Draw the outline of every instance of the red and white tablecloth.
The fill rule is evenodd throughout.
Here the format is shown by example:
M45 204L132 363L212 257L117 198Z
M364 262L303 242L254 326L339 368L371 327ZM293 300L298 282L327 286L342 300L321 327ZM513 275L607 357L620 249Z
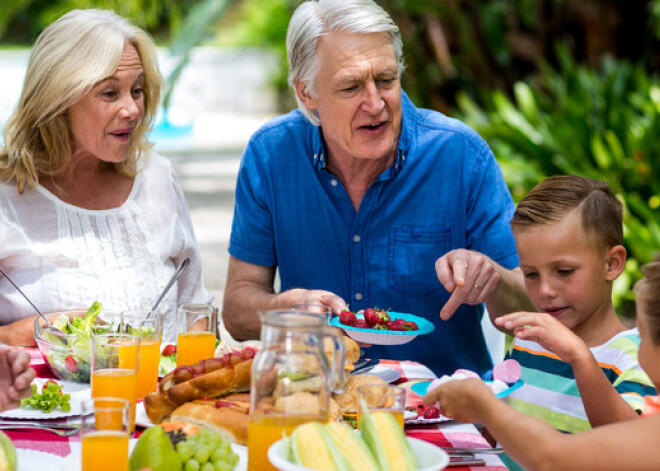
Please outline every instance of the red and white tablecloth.
M476 448L481 447L486 448L491 447L488 443L472 424L459 424L455 422L445 422L438 424L416 425L406 425L406 434L441 446ZM72 451L79 454L80 450L80 439L78 434L71 437L60 437L49 432L29 430L6 430L16 448L34 450L45 452L62 457L70 456ZM393 369L402 376L395 382L400 384L416 379L431 379L436 376L426 367L418 363L407 361L397 361L383 360L377 365L381 368ZM507 471L506 467L496 455L480 454L476 456L486 461L486 466L472 467L458 467L450 468L455 470L496 471ZM37 349L29 349L32 359L31 365L35 370L38 377L49 378L54 377ZM57 422L79 423L79 418L73 417L52 421ZM408 394L408 401L418 401L422 399L409 389ZM141 430L137 430L134 437L139 436Z

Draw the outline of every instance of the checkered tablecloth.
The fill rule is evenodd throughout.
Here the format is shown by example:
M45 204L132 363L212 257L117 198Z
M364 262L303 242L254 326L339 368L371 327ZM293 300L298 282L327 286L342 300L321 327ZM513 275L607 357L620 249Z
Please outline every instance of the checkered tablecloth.
M455 422L446 422L441 424L423 425L406 425L406 435L418 438L440 446L465 447L490 447L488 443L472 424L459 424ZM25 430L8 430L7 433L16 447L46 452L63 457L70 455L73 450L80 451L80 439L78 435L70 437L60 437L48 432ZM378 367L391 369L396 371L402 375L396 382L400 384L416 379L431 379L436 376L426 367L418 363L407 361L398 361L382 360ZM495 471L506 471L507 469L496 455L481 454L476 457L486 460L486 466L472 467L459 467L451 468L456 470ZM31 365L37 373L37 377L52 378L52 373L43 360L38 350L30 348L30 353L32 357ZM409 389L407 402L414 404L422 399ZM71 423L79 423L79 418L74 417L55 421L65 421ZM139 429L133 437L139 436Z

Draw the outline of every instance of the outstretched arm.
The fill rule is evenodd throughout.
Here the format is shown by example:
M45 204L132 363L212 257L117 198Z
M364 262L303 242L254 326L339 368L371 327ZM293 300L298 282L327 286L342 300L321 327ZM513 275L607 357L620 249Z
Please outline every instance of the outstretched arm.
M480 379L471 379L452 381L443 384L426 395L423 400L427 406L438 401L441 414L463 422L481 422L512 457L527 470L583 470L630 469L649 470L656 469L660 459L660 448L655 443L660 427L660 415L637 421L629 421L601 427L590 431L572 435L562 434L543 421L517 411L498 399Z
M238 340L259 339L261 326L259 311L266 310L288 308L296 304L309 303L318 303L330 306L336 314L346 307L345 301L338 296L328 291L320 290L294 289L275 294L273 285L275 274L275 267L267 267L251 264L230 256L225 293L223 303L222 316L225 326L231 335Z
M625 420L635 419L639 417L635 411L618 393L606 376L585 342L577 335L557 319L545 313L518 312L501 317L495 321L497 325L513 332L517 338L538 343L545 349L554 353L562 360L571 364L575 378L586 413L592 427L594 427Z
M435 266L438 279L452 295L440 312L440 317L445 320L449 319L462 303L473 305L485 303L492 320L504 314L522 310L534 310L525 288L522 274L519 268L509 270L503 267L482 253L463 249L458 249L447 253L436 261Z

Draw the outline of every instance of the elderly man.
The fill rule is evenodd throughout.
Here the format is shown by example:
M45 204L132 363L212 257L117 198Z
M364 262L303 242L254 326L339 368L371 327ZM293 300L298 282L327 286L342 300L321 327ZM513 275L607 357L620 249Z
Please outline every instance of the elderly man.
M479 323L485 302L492 317L528 306L509 221L514 208L499 167L486 143L470 128L437 112L417 109L401 89L403 67L401 34L388 14L371 0L322 0L302 2L292 17L287 34L287 49L290 66L289 81L296 93L299 109L269 122L253 135L245 152L237 181L235 210L229 249L230 257L222 317L229 332L237 339L259 338L259 310L288 307L298 303L321 302L339 312L348 305L353 311L375 306L426 317L436 325L435 333L419 337L405 346L371 346L367 353L371 357L417 360L441 374L462 366L482 373L492 367ZM281 282L279 293L274 288L277 268Z

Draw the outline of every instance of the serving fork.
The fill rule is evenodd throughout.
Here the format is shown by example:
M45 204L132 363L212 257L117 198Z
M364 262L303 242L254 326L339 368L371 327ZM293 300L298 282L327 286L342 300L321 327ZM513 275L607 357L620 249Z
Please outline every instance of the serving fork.
M27 429L48 431L60 436L66 437L74 435L80 431L80 425L59 423L55 424L56 423L45 424L33 422L0 422L0 430L22 430Z

